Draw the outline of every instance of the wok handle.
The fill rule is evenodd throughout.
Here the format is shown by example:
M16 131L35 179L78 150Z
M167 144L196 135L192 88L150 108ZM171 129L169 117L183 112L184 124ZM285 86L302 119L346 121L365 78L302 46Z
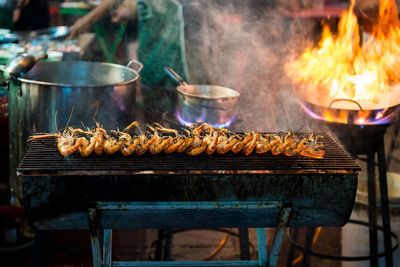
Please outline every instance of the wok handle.
M140 73L140 72L143 68L144 67L142 63L136 60L130 60L126 66L127 67L134 69L136 72ZM133 64L134 66L135 64L136 68L132 67Z
M356 105L357 107L358 105L359 110L362 111L363 111L363 108L362 107L357 101L349 99L335 99L330 103L329 108L331 109L334 103L343 101L344 102L350 102Z
M181 85L187 86L188 85L179 74L176 73L172 68L168 66L164 66L164 69L165 71L170 77Z

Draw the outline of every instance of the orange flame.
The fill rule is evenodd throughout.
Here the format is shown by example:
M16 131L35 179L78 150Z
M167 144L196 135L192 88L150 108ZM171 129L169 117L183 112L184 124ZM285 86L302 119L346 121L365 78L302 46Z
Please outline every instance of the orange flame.
M328 99L347 99L364 102L377 103L382 100L382 96L394 89L392 85L400 83L400 27L395 0L379 0L379 17L377 22L374 26L370 38L361 43L360 31L357 18L353 11L355 0L352 0L349 9L342 14L338 27L338 32L335 36L328 26L324 26L321 40L317 46L308 48L300 57L287 64L286 70L293 83L299 85L311 85L322 91L312 93L319 94Z

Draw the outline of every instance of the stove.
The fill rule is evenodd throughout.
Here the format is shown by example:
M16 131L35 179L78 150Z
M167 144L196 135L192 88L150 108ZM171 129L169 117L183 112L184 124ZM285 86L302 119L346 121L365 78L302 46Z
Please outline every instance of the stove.
M324 159L314 159L296 156L294 157L252 154L248 156L241 154L209 155L189 156L185 154L166 154L134 156L125 157L120 154L108 155L92 155L86 158L75 155L65 158L58 152L55 139L32 140L18 170L23 186L23 198L28 217L35 229L91 229L116 229L149 228L167 229L180 228L260 228L259 233L263 233L265 227L278 227L276 242L282 242L284 232L283 227L324 226L343 226L348 220L354 204L357 185L357 172L359 168L349 154L328 134L321 133L326 153ZM280 246L273 243L270 266L275 266ZM310 133L299 133L300 138ZM260 252L264 249L261 241Z
M392 111L386 110L386 116L377 120L369 118L367 124L362 124L360 118L363 117L363 113L370 115L375 113L368 111L353 111L325 108L316 112L310 112L310 104L305 101L301 101L301 105L305 111L311 118L315 119L316 127L327 130L340 141L346 150L350 153L353 158L361 159L366 161L368 180L368 200L369 218L368 223L363 224L369 226L370 246L370 255L365 257L370 260L371 266L378 266L378 255L385 256L385 260L386 266L393 266L393 252L392 241L393 233L391 232L390 211L389 206L386 171L387 171L385 152L384 137L387 129L396 122L398 115L398 107ZM384 253L378 253L378 238L377 207L376 192L377 188L376 181L378 181L381 198L380 208L382 215L382 229L384 238ZM358 257L348 257L356 260Z
M210 155L202 155L191 157L184 154L169 154L133 156L125 157L119 154L113 155L90 156L86 159L76 155L65 158L60 155L53 139L32 141L18 169L23 182L23 196L26 208L36 228L58 227L87 228L87 220L83 214L82 222L63 221L64 216L70 213L85 212L90 202L97 201L191 201L246 200L256 199L284 201L298 210L297 215L291 218L290 225L330 225L342 225L346 223L353 206L357 183L357 172L359 168L354 161L330 135L323 134L326 153L324 160L299 157L274 156L270 154L245 156L241 154ZM252 222L253 227L266 222L270 225L276 222L266 218L264 222Z

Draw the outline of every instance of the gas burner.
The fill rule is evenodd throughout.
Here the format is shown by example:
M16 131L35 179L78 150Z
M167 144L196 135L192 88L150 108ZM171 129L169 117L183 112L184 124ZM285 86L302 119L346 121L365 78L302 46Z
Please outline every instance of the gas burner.
M183 117L179 112L180 111L176 111L175 114L176 119L180 122L181 125L189 126L190 125L193 123L202 123L206 121L200 119L200 120L194 122L186 121ZM236 120L236 116L233 116L227 121L223 123L210 123L213 127L220 128L226 128L232 125Z
M166 127L177 129L181 128L182 126L182 125L177 119L175 116L174 112L170 111L162 113L161 118L161 124L165 126Z
M193 122L188 122L183 119L177 111L173 112L169 111L168 112L164 112L161 117L161 123L167 127L178 129L182 127L183 126L188 126ZM238 116L234 116L231 120L223 124L212 124L213 127L220 128L231 128L235 126L236 124L240 122L240 118Z
M391 124L364 125L345 124L336 122L330 122L324 121L320 123L329 129L340 141L349 153L353 155L366 154L371 147L376 147L379 139L383 138L386 130Z

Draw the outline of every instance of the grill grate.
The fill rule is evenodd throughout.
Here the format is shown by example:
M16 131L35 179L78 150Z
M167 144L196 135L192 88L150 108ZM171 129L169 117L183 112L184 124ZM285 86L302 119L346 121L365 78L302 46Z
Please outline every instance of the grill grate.
M326 153L324 159L313 159L297 156L293 157L289 157L282 155L275 156L269 153L261 155L254 153L248 156L241 154L228 153L224 155L215 154L211 155L202 154L194 157L183 154L165 154L151 155L149 152L142 156L132 155L127 157L117 153L113 155L92 155L86 158L82 158L78 153L65 158L59 154L56 145L56 138L36 140L32 141L28 144L28 150L19 166L18 171L26 173L47 173L52 174L60 172L64 174L80 172L91 172L92 174L100 172L112 172L125 173L151 171L165 171L169 172L180 171L199 171L203 172L222 171L257 171L280 172L290 171L301 172L299 171L316 173L327 172L353 172L359 170L359 168L354 161L330 135L323 133L324 138L320 140L324 143ZM298 135L303 136L307 135L306 132Z

